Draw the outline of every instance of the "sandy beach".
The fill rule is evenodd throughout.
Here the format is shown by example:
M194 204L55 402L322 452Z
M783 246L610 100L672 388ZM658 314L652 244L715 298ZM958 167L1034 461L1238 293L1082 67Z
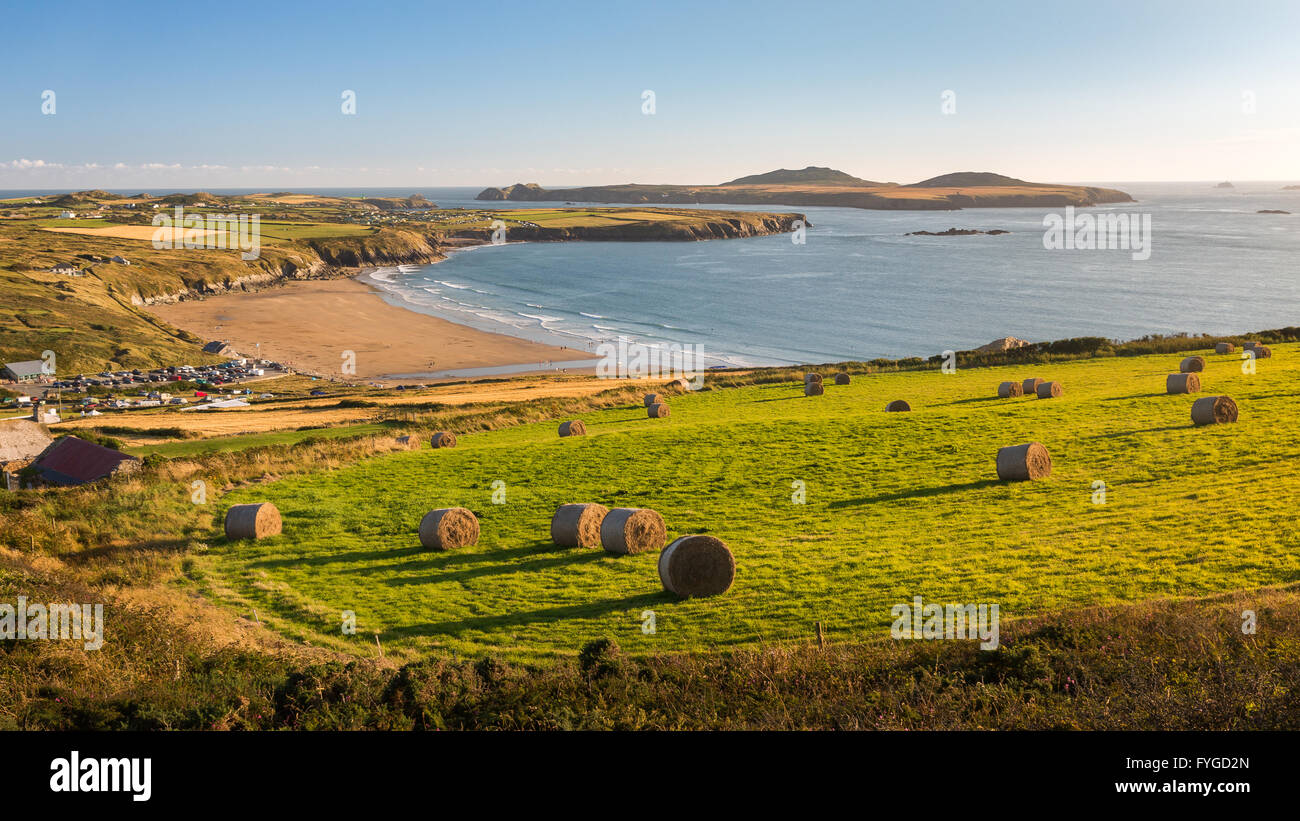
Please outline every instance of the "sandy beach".
M369 286L352 278L335 280L291 282L270 290L214 296L205 299L150 306L149 311L170 324L210 340L224 340L242 354L261 356L290 365L297 370L350 379L378 379L400 374L423 374L459 369L520 366L519 371L536 369L539 365L591 358L589 353L486 332L388 304ZM342 372L344 351L355 352L355 375Z

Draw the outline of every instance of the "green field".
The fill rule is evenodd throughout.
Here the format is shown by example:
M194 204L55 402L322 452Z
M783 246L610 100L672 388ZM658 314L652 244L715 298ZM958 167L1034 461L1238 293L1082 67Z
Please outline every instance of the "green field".
M274 240L295 240L350 236L367 236L376 233L378 229L363 225L340 223L313 223L273 222L261 221L260 231L264 242L267 238Z
M243 434L236 436L219 436L190 441L182 440L125 449L129 453L136 455L156 454L170 458L195 456L206 454L234 452L250 448L280 445L290 445L314 439L342 438L380 433L387 428L383 423L366 423L353 425L260 433Z
M922 595L929 603L998 603L1004 620L1078 606L1166 597L1185 597L1300 580L1300 561L1291 496L1300 484L1300 438L1293 426L1296 345L1278 345L1249 377L1235 356L1208 356L1204 393L1232 394L1242 408L1239 424L1197 429L1190 425L1191 396L1164 395L1164 375L1177 370L1180 355L1093 359L1048 365L868 375L809 399L792 383L709 391L672 399L673 417L655 421L633 406L586 414L587 438L559 439L551 422L465 436L456 450L407 452L233 492L218 504L273 500L284 514L285 535L258 543L214 541L200 568L206 586L232 606L257 608L263 622L289 636L370 653L376 632L389 652L494 650L515 657L570 653L588 639L608 635L633 652L705 649L807 638L818 620L836 641L887 635L890 606ZM737 583L721 598L680 602L660 590L654 553L618 558L598 550L558 549L549 542L549 520L557 505L574 501L655 508L663 514L671 536L707 531L729 543L738 561ZM444 554L423 551L415 535L421 516L429 509L460 505L476 511L483 527L477 546ZM993 466L998 447L1032 440L1044 442L1055 460L1050 481L1000 484ZM1067 394L1058 400L991 398L999 381L1030 376L1060 380ZM338 626L344 609L357 613L358 636L344 639ZM883 405L898 397L912 402L913 413L886 414ZM656 611L657 633L641 633L643 610ZM506 504L491 503L495 480L506 483ZM1093 504L1096 481L1107 485L1106 504ZM793 504L795 481L806 485L806 504Z

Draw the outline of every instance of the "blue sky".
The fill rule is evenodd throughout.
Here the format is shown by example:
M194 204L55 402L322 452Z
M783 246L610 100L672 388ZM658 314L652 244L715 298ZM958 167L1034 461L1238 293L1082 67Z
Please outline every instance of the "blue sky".
M1033 3L606 3L263 3L252 17L240 6L213 6L194 14L184 5L67 2L7 8L0 90L0 188L462 185L715 182L779 167L832 166L869 179L906 182L957 170L989 170L1038 181L1300 180L1300 3L1145 2ZM356 115L340 112L345 89L356 92ZM956 113L942 113L941 94L955 91ZM55 114L42 114L43 91L55 91ZM644 90L655 92L655 114L641 113Z

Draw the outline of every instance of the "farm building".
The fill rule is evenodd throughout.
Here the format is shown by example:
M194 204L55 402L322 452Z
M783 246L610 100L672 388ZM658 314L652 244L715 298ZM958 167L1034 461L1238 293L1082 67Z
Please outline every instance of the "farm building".
M19 472L26 467L52 443L52 437L41 425L25 420L10 420L0 423L0 488L7 490L18 490Z
M39 481L46 484L69 486L83 485L119 474L132 472L139 469L141 462L135 457L70 436L64 436L50 445L32 464Z
M0 369L0 376L7 380L17 382L37 382L44 376L43 368L44 364L42 360L26 361L7 363Z
M80 273L80 269L74 263L68 262L62 262L54 265L50 270L51 273L66 275L76 275Z

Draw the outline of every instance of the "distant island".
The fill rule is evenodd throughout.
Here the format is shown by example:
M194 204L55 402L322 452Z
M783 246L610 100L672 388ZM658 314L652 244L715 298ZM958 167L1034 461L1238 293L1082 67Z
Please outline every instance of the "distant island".
M1260 214L1267 214L1288 215L1292 212L1278 209L1265 209L1263 210L1259 210L1255 213Z
M933 236L937 237L956 236L985 235L994 236L998 235L1009 234L1009 231L1002 229L993 229L985 231L974 229L958 229L954 227L943 231L933 232L924 230L909 232L904 236Z
M1234 184L1228 181L1223 182L1215 186L1215 188L1220 189L1231 189L1235 188Z
M545 189L535 183L519 183L502 188L488 187L475 198L486 201L533 201L678 204L744 204L848 207L885 210L955 210L985 207L1047 207L1084 206L1135 201L1129 194L1115 189L1058 184L1034 183L990 172L961 172L943 175L908 185L865 180L831 168L811 166L798 170L783 169L740 178L715 185L650 185L637 183L564 189Z
M1300 185L1288 185L1284 186L1282 190L1300 190Z

